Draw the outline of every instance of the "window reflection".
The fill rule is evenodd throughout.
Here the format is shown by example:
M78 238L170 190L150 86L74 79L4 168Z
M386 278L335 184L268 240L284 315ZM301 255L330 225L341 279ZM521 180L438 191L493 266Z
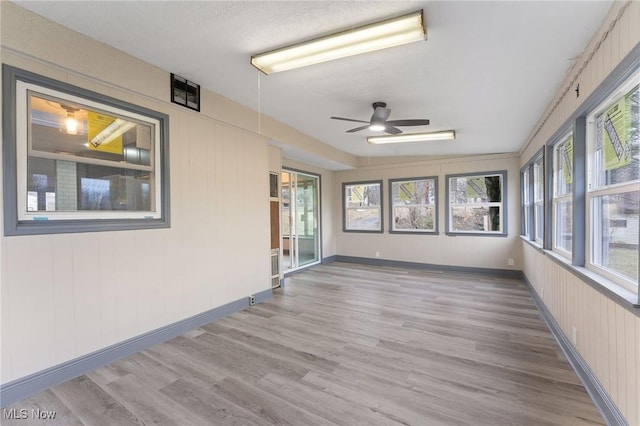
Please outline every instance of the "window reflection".
M151 125L112 113L93 109L86 106L30 91L29 96L30 113L27 182L27 211L79 211L84 210L139 211L153 211L153 129Z

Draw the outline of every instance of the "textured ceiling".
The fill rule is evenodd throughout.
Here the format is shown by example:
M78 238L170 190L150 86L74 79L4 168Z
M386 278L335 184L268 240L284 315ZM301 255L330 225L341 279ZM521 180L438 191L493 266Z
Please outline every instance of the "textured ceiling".
M305 1L219 2L161 1L83 1L17 1L19 5L148 62L192 80L209 89L281 121L328 144L358 156L459 155L518 151L562 81L576 56L580 54L608 11L611 1L463 2L459 1L385 2L341 1L335 2ZM428 37L426 41L267 76L261 74L248 63L251 55L313 37L413 11L424 8ZM455 129L458 137L455 141L371 146L365 141L369 131L347 134L346 130L358 124L328 119L331 115L369 120L373 101L385 101L392 110L390 119L429 118L432 125L421 127L404 127L405 132ZM294 157L296 152L276 142Z

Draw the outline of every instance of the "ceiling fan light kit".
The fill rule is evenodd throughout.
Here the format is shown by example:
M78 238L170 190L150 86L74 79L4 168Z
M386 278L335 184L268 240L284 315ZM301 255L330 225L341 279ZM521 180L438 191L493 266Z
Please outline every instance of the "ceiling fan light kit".
M344 31L252 56L251 64L267 75L273 73L302 67L310 65L414 42L426 40L426 30L423 17L423 11L420 10L412 13Z
M453 140L456 136L454 130L445 131L422 133L405 134L386 136L372 136L367 138L367 141L371 144L384 144L393 143L416 142L443 140Z

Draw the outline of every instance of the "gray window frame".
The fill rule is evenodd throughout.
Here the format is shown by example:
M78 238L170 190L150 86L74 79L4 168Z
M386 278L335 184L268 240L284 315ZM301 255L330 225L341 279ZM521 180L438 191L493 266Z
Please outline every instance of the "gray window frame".
M439 190L438 176L424 176L421 177L397 178L389 179L388 183L389 191L389 234L404 234L427 235L439 235ZM420 180L434 180L434 197L435 201L434 206L435 213L434 222L434 231L428 231L400 230L394 230L393 224L394 216L393 211L394 207L393 202L393 183L400 182L417 181Z
M342 231L350 233L384 233L384 211L383 180L367 180L369 181L364 181L342 182ZM360 185L369 185L371 184L378 184L380 188L380 229L372 230L363 230L347 229L347 225L346 214L347 210L346 191L347 186Z
M3 63L2 67L3 101L2 115L3 131L3 192L4 236L71 233L170 228L169 147L169 116L165 114L133 104L12 66ZM161 201L159 218L85 219L53 220L18 220L17 172L18 168L16 152L17 148L17 120L16 101L17 95L16 86L18 81L30 83L109 106L149 117L158 121L160 160L160 193Z
M497 171L482 171L469 173L449 174L445 175L445 210L446 214L445 219L445 234L452 236L467 236L490 237L508 237L508 193L507 170L499 170ZM475 232L451 231L450 214L451 205L450 200L450 178L491 176L491 175L502 175L501 200L502 232Z

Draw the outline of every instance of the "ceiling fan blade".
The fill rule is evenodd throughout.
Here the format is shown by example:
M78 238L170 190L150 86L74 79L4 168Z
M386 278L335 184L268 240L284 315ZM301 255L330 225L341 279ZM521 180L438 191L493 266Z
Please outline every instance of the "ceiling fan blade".
M359 131L366 129L368 129L370 127L368 123L367 125L351 129L346 131L347 133L351 133Z
M354 119L339 117L333 117L332 115L331 119L341 120L346 121L364 123L370 123L367 121Z
M429 125L431 120L427 119L406 119L404 120L392 120L387 122L387 124L394 126L414 126Z
M402 130L399 129L388 124L390 123L388 121L384 131L389 134L398 134L403 133Z

